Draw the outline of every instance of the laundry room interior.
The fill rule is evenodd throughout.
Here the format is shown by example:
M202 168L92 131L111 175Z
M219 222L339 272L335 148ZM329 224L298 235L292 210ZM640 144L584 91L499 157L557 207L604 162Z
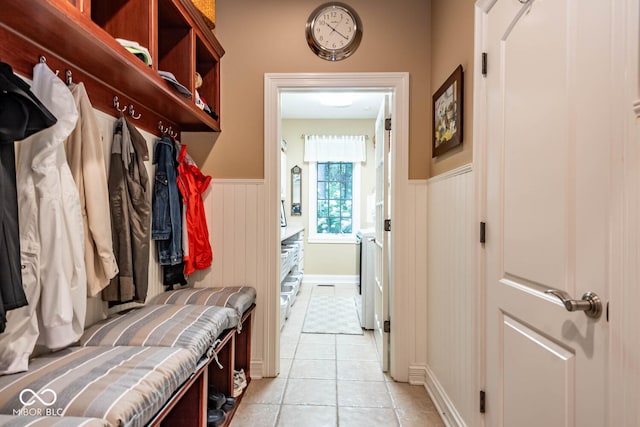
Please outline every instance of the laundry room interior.
M374 327L373 285L375 287L374 270L376 169L375 165L376 121L385 92L306 92L292 91L281 94L281 216L281 345L282 357L286 356L288 322L300 292L310 293L309 305L302 319L302 333L370 334ZM320 108L300 108L301 101L310 106L319 101Z

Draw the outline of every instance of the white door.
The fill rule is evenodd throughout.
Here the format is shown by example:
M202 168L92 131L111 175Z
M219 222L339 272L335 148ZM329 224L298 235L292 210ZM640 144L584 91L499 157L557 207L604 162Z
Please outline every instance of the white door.
M500 0L484 2L482 46L488 58L487 76L479 81L486 91L486 99L480 100L486 119L482 138L486 138L486 310L486 425L493 427L561 426L602 427L607 425L607 358L609 343L607 316L609 255L610 181L612 170L610 127L614 122L611 103L612 1L592 0ZM568 312L557 297L544 292L551 289L564 291L577 300L587 292L594 292L602 299L603 313L598 319L587 317L583 311Z
M389 319L389 240L392 234L385 230L385 220L390 218L389 214L390 208L390 187L389 176L390 131L385 130L385 121L389 116L389 103L388 96L385 96L380 108L376 121L375 142L376 188L375 203L376 207L375 224L375 291L374 295L375 315L374 335L376 343L378 355L382 369L386 372L389 368L389 332L385 332L384 322Z

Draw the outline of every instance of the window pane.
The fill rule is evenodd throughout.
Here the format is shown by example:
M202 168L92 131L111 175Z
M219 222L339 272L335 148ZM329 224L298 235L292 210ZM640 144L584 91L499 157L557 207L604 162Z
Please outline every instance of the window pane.
M335 163L331 162L330 164L329 162L329 174L327 178L327 180L334 181L340 181L341 171L341 164L339 163Z
M346 200L341 206L341 216L344 218L351 218L352 214L352 203L350 200Z
M341 183L339 182L330 182L329 185L329 198L334 199L340 199L342 194L341 189Z
M317 225L317 233L321 234L325 233L329 233L329 229L328 220L327 218L318 218Z
M317 181L326 181L328 164L326 163L318 163L317 170Z
M330 221L330 233L336 234L340 234L341 232L341 219L339 218L331 218Z
M328 209L329 204L328 200L319 200L318 202L317 215L318 218L324 218L328 217L329 210Z
M352 231L352 220L348 219L342 219L341 222L341 232L346 234L350 234Z
M318 182L317 185L317 197L318 201L328 199L327 187L327 183L325 182Z
M341 205L339 201L337 200L329 200L328 211L328 216L332 218L340 218L341 209Z

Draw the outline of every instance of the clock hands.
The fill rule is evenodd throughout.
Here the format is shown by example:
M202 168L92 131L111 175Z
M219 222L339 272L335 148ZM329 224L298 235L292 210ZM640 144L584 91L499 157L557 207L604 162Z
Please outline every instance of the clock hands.
M329 23L326 23L327 26L332 29L332 32L336 32L338 34L346 40L350 39L344 35L335 28L337 28L337 24L336 27L332 27ZM339 26L339 23L338 24Z

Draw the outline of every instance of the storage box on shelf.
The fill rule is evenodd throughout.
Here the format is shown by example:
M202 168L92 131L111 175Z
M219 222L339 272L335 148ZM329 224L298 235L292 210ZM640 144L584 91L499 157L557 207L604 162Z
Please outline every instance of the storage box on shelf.
M137 112L144 112L137 125L155 133L159 120L175 129L194 131L220 131L219 95L220 59L224 54L224 50L190 0L120 0L112 2L97 0L36 0L25 2L18 0L4 0L0 23L0 38L8 42L0 44L0 58L14 67L15 72L29 76L39 56L43 55L63 73L68 69L72 72L75 81L84 81L95 107L114 115L112 96L117 95L125 104L135 104ZM196 106L194 97L188 99L163 80L157 73L165 67L193 94L195 87L195 73L200 72L203 82L201 91L215 114L209 115ZM154 64L148 66L118 43L116 37L135 41L148 48Z

